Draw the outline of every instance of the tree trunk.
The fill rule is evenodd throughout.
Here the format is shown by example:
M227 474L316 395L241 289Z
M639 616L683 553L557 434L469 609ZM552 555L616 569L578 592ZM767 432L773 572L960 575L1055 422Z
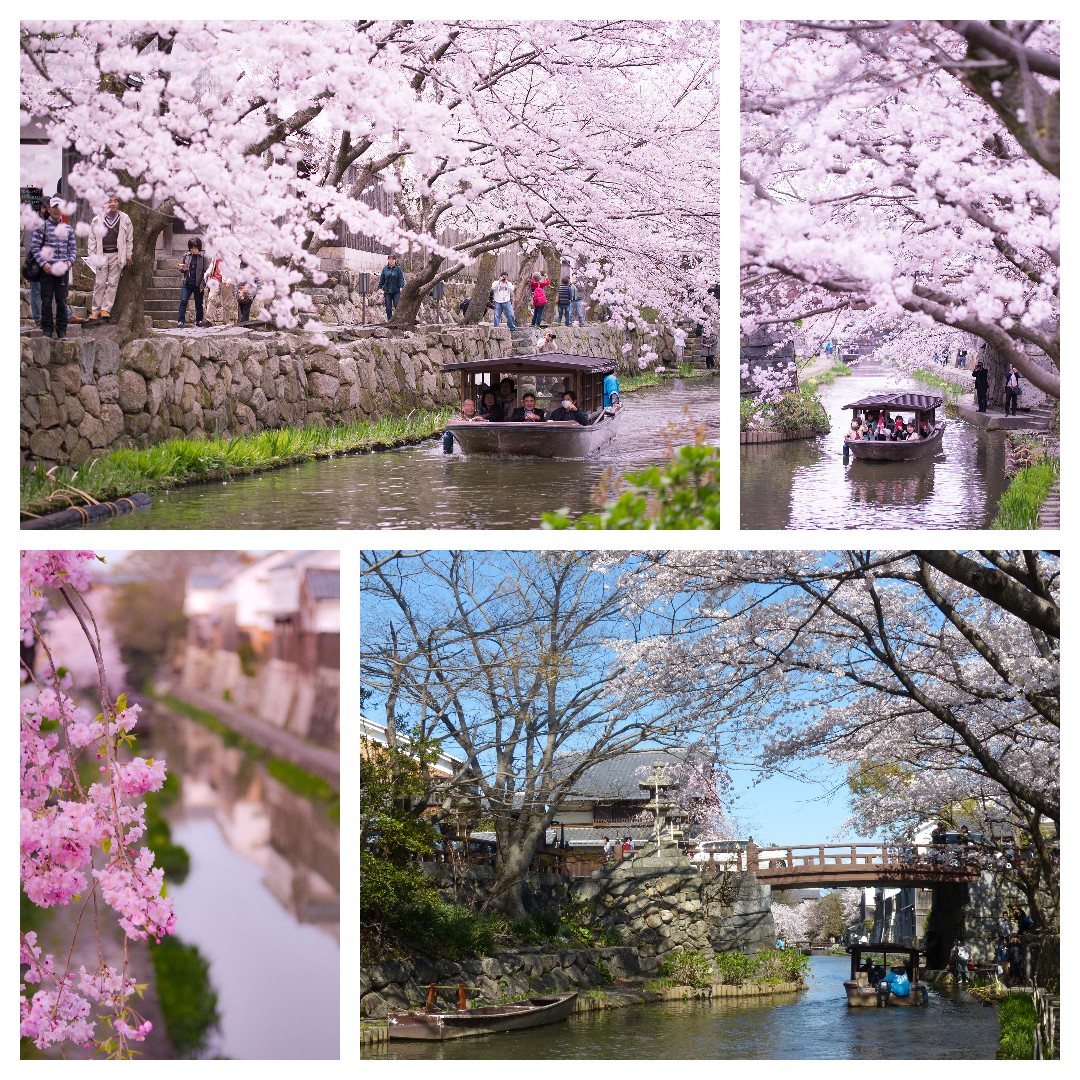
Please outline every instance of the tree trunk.
M522 256L520 276L514 288L513 301L516 322L520 325L528 325L532 315L532 296L531 277L534 272L536 258L539 253L539 245L525 249Z
M1004 391L1007 374L1007 364L998 351L990 343L983 342L979 351L979 355L989 372L988 391L988 407L1004 408Z
M390 325L400 329L414 329L418 321L421 305L431 289L432 283L442 268L445 261L444 257L432 253L421 270L408 276L399 301Z
M519 820L508 820L499 814L494 822L497 840L496 873L485 907L513 918L523 917L526 913L524 905L524 879L538 849L542 844L550 821L549 816L529 820L524 826Z
M487 305L497 266L498 256L496 252L486 252L480 258L477 265L476 280L469 298L469 303L466 315L463 321L465 325L477 325L487 317Z
M144 302L148 291L152 284L155 271L157 239L173 219L170 204L151 209L133 201L121 208L131 218L133 235L132 259L121 274L114 308L111 314L112 325L119 329L121 341L148 336L149 322L144 311ZM176 277L179 297L179 272Z

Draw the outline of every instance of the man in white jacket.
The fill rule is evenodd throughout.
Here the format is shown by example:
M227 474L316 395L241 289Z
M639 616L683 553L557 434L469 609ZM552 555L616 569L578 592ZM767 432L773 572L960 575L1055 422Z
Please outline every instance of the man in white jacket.
M92 310L88 321L109 320L114 303L121 273L132 259L132 224L129 216L119 210L119 201L117 195L109 195L106 212L92 218L89 242L89 255L96 274L92 299Z

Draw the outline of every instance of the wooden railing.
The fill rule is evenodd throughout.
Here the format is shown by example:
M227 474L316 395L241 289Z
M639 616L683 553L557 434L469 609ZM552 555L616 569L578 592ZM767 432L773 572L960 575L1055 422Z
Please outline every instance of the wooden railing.
M1034 1054L1035 1059L1053 1059L1059 1056L1058 1032L1059 1026L1060 998L1037 986L1033 986L1033 1000L1038 1016L1038 1021L1036 1026Z

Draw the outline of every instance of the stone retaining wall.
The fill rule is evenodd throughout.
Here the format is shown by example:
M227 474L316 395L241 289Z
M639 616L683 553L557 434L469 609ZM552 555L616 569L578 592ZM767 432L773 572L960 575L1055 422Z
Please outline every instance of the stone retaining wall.
M401 415L418 408L434 409L457 401L454 376L442 374L442 364L509 355L511 333L505 328L479 327L426 328L414 333L339 329L322 335L308 332L266 332L240 327L161 333L120 346L108 328L80 332L63 342L30 336L21 339L21 458L26 464L77 464L120 447L149 447L173 437L229 437L296 424L334 424ZM586 355L613 357L628 367L634 355L622 356L625 334L604 324L559 329L559 348Z
M775 930L771 914L771 888L760 884L752 873L727 873L707 863L700 870L682 859L637 857L594 872L591 877L573 883L575 899L592 904L601 925L618 929L624 940L636 943L643 970L654 971L663 955L680 948L710 955L729 951L757 952L775 942Z
M637 952L633 947L617 947L554 950L538 948L502 952L483 958L460 961L433 961L417 956L405 961L374 965L360 972L360 995L361 1015L380 1017L391 1011L422 1006L426 998L428 984L432 981L443 987L452 987L459 983L474 989L488 1002L541 993L557 993L576 987L586 988L603 986L613 978L632 978L640 973ZM456 1008L456 992L442 989L438 1001Z
M828 433L828 429L824 430L813 428L806 428L791 432L781 432L765 430L740 430L740 443L744 445L793 441L817 437Z

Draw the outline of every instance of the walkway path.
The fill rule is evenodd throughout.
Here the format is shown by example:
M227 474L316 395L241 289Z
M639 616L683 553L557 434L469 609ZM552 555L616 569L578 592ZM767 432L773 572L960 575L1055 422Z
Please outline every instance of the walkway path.
M290 732L284 731L215 697L184 686L178 686L171 689L174 696L218 717L226 726L249 739L263 749L323 778L340 791L340 756L338 751L311 743ZM162 708L168 708L167 703L162 703Z

